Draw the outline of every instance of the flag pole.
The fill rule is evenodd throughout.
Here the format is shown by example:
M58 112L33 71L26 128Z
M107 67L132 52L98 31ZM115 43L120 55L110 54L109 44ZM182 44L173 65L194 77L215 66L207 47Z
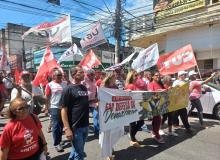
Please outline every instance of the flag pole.
M201 76L201 74L197 63L197 67L200 77L200 79L203 80Z
M123 70L130 61L128 61L125 65L122 70Z
M114 63L115 65L115 63L112 52L111 51L108 41L107 39L107 44L112 57L112 59Z
M105 69L103 65L101 64L103 68L104 69Z

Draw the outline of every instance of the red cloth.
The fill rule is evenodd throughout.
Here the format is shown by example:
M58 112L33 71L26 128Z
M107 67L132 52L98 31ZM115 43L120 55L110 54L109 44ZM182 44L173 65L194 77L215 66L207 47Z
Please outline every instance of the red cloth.
M4 94L5 86L2 84L0 84L0 91L1 89L3 96Z
M132 84L130 84L127 86L126 86L125 90L128 90L129 89L133 91L140 91L139 86L137 84L135 85L131 83Z
M141 91L147 91L148 89L147 85L142 79L138 77L138 79L136 83L137 83Z
M161 91L163 89L161 85L153 82L153 81L149 83L148 86L148 90L159 91Z
M47 81L46 80L43 84L43 86L45 86L50 82Z
M39 119L36 115L34 115L36 120L37 120L37 127L33 119L29 114L26 119L20 120L11 119L5 126L2 134L0 140L0 147L7 148L9 148L9 153L8 151L7 159L22 159L28 157L32 155L37 151L39 147L38 142L38 133L41 129L42 127L41 123Z
M20 75L18 70L16 66L14 73L15 80L18 85L19 81Z
M164 83L164 88L166 89L170 88L165 84Z
M97 80L96 83L96 87L100 87L100 85L101 85L103 80L101 78Z
M197 63L194 55L193 50L191 46L191 44L188 45L177 50L166 55L160 56L160 57L157 62L157 66L160 72L163 76L170 74L173 74L178 72L184 70L191 68L197 65Z

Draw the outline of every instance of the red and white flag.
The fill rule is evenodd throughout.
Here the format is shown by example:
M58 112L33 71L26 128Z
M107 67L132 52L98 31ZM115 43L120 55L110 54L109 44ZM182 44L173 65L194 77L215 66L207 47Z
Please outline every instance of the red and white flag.
M57 66L58 70L60 70L63 74L64 72L60 64Z
M45 73L41 76L41 81L40 79L39 83L45 83L47 80L47 76L49 76L53 77L53 70L51 70Z
M165 76L165 75L177 73L177 72L191 68L197 65L197 64L191 44L188 45L177 50L166 55L160 56L159 60L158 58L157 66L161 74Z
M36 77L32 85L37 86L38 86L40 82L43 75L44 74L47 72L51 71L52 70L56 67L57 67L57 62L49 46L50 45L47 45L47 49L46 49L43 57L40 64Z
M80 43L83 49L86 50L90 49L107 42L107 40L105 36L105 34L102 28L100 21L98 21L98 22L93 28L84 38L80 40Z
M20 75L18 70L16 66L14 72L14 74L15 80L18 85L19 83L19 81Z
M85 72L86 74L88 69L92 69L94 66L101 65L101 63L92 50L90 48L90 51L88 53L82 60L79 64L79 65L83 67L84 72Z
M71 26L70 19L70 15L67 16L57 21L51 23L47 22L45 22L37 26L31 28L26 32L22 35L22 39L23 39L28 35L31 33L33 33L39 36L44 37L48 39L50 43L57 43L72 42Z

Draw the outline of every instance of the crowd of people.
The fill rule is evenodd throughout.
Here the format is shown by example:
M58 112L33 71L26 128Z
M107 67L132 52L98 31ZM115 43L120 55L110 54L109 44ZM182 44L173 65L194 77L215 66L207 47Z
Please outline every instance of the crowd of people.
M70 82L66 74L58 70L54 71L53 76L48 76L46 81L41 85L37 87L32 85L33 77L27 70L20 73L20 84L15 83L9 72L5 78L0 77L0 111L3 110L6 99L10 102L10 106L5 110L4 117L11 119L5 126L0 139L0 160L11 160L15 159L30 160L37 160L41 154L46 155L48 150L47 143L42 130L42 126L40 120L36 114L35 109L38 105L43 105L45 114L49 117L49 123L46 131L53 134L54 146L57 152L62 152L64 143L62 140L62 133L64 129L66 136L71 142L72 146L72 150L68 160L84 160L84 148L89 132L89 112L91 112L93 117L94 132L94 136L98 137L102 140L112 132L118 131L121 136L124 134L124 126L100 133L98 113L98 108L103 106L98 105L98 98L97 87L103 88L107 88L124 90L128 92L137 91L157 91L166 92L174 87L177 87L184 83L188 73L190 83L189 90L189 97L192 107L188 110L184 108L177 111L166 113L166 114L149 117L152 121L152 137L159 143L165 143L162 136L164 133L161 129L168 118L168 135L173 136L178 136L178 134L172 131L172 127L180 128L178 115L180 117L184 126L188 132L196 132L190 125L188 118L194 108L198 110L198 115L200 122L200 128L207 129L209 128L204 124L202 114L202 105L200 101L202 85L211 80L215 76L214 72L211 77L203 81L197 79L197 73L194 71L187 72L183 71L178 72L177 78L173 83L171 76L166 76L162 79L159 71L146 71L138 73L134 70L125 75L120 67L115 68L114 71L96 71L92 69L87 70L86 77L82 67L78 65L73 65L70 70L70 74L73 80ZM129 124L129 129L130 145L137 148L141 147L136 136L137 132L142 128L143 131L150 132L143 119ZM119 140L120 136L113 141L111 146L107 146L107 150L103 155L109 160L113 160L112 154L114 151L113 145ZM101 144L102 148L109 144L102 141ZM216 75L220 78L220 72ZM217 84L220 83L216 77Z

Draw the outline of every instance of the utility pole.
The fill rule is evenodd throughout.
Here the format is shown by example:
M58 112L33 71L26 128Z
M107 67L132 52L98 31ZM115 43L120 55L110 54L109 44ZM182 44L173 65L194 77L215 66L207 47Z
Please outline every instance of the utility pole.
M23 64L21 65L23 65L23 69L26 70L26 61L25 52L24 43L24 39L22 39L22 60ZM22 30L22 36L24 34L23 31L23 23L21 24Z
M116 10L115 25L115 39L116 37L115 44L115 63L120 63L120 49L121 33L121 0L117 0Z

